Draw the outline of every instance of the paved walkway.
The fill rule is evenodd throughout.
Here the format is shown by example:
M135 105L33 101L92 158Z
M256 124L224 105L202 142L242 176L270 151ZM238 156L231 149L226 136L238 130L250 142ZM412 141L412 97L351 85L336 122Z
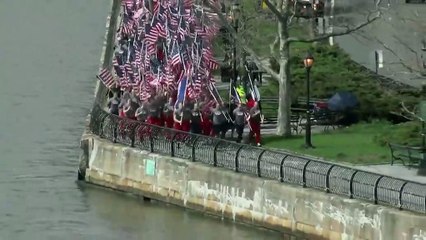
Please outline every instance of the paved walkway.
M390 164L390 158L389 160L389 164L371 165L363 165L365 166L357 165L346 165L349 167L369 172L374 173L382 174L383 175L410 181L426 184L426 176L417 176L417 168L409 168L400 164L394 164L392 167ZM261 131L263 135L272 135L276 133L276 124L264 124ZM324 131L324 127L320 126L313 126L312 131L314 133L319 133ZM304 135L303 131L298 135ZM250 131L247 128L245 131L246 132ZM342 164L345 165L347 164Z
M418 176L417 173L417 169L415 168L409 168L405 166L401 165L395 165L391 166L390 164L385 164L381 165L358 166L353 167L362 170L380 174L393 177L402 179L421 183L426 184L426 177L424 176Z
M335 38L340 47L344 49L351 57L355 61L374 71L375 69L375 63L374 50L382 50L384 57L384 67L379 69L379 74L416 87L426 84L426 77L421 75L417 72L410 72L406 66L416 69L418 71L423 70L421 66L421 41L426 38L426 4L407 4L400 0L391 0L387 1L382 1L383 12L384 14L382 18L360 30L349 35L342 36ZM357 7L354 7L352 12L345 12L340 15L335 16L338 22L345 26L350 25L354 26L366 20L367 11L373 9L371 0L356 0ZM336 1L336 6L343 5L353 5L355 1L347 0ZM422 53L426 58L426 52Z

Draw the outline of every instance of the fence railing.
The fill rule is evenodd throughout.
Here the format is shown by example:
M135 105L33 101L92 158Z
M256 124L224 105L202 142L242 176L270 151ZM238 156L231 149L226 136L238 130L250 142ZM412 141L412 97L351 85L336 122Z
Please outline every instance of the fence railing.
M422 213L426 213L426 185L350 168L284 152L270 150L210 137L192 134L171 129L156 126L116 116L108 113L96 104L92 111L89 128L92 133L108 140L155 153L186 159L232 170L269 179L274 179L281 182L294 184L348 197L372 202L378 204L386 205Z

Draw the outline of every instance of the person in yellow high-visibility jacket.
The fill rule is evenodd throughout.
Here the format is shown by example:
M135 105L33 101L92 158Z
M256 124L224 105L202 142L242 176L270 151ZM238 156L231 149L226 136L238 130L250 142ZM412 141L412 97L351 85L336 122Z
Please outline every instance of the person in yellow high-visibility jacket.
M244 88L242 85L238 85L240 86L237 86L236 90L240 98L242 104L245 104L247 102L246 95Z

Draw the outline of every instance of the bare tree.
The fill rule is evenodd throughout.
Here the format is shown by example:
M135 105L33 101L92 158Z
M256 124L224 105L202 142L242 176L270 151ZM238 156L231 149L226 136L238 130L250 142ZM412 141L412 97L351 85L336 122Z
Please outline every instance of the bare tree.
M263 63L257 53L250 48L245 39L238 36L230 24L226 20L225 16L221 13L219 8L208 3L209 7L216 13L223 24L229 30L232 35L260 67L279 83L279 103L277 123L277 135L284 136L291 136L290 118L291 114L291 75L289 62L290 56L290 45L297 42L308 43L312 43L324 40L332 37L345 35L356 31L372 23L381 17L381 11L380 4L381 0L376 0L374 9L369 11L364 21L352 26L346 25L335 27L332 32L313 37L299 37L291 36L289 29L295 14L295 4L291 4L292 0L264 0L269 9L274 15L278 21L277 34L277 40L271 46L271 51L275 51L275 46L278 45L278 60L280 67L278 74L267 65Z
M426 11L422 9L408 8L403 5L391 5L388 12L383 17L375 29L364 29L357 32L355 37L360 37L359 41L373 45L377 45L384 50L384 53L389 53L384 62L388 67L392 75L399 73L408 74L416 79L422 75L426 76L426 19L424 16ZM399 69L396 65L399 65L403 67Z
M418 106L411 107L411 108L407 106L406 105L404 102L401 102L400 105L401 106L400 110L396 112L391 112L394 114L402 117L410 121L416 121L425 122L426 120L420 115L420 111L418 108Z

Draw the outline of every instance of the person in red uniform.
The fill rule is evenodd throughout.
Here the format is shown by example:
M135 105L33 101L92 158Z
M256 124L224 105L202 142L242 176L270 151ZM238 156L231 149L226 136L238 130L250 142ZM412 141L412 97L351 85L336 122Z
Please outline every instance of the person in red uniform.
M174 121L173 116L173 109L174 105L173 102L173 98L169 98L169 101L165 104L163 108L163 112L164 126L168 128L173 128Z
M175 130L182 130L181 128L182 114L183 110L182 105L182 103L178 103L178 105L176 109L174 110L173 114L173 118L174 122L173 127Z
M249 118L250 132L249 139L252 139L253 135L255 136L256 145L259 147L261 146L261 137L260 133L261 129L261 113L257 102L256 102L249 112L250 116Z
M251 95L247 95L247 105L246 103L247 109L251 109L253 106L254 108L254 106L256 102L252 97Z
M161 123L160 118L160 111L158 103L159 103L158 98L154 98L151 102L148 107L148 114L147 123L150 124L160 126Z
M129 98L123 107L123 112L126 118L132 119L133 120L137 120L135 116L135 113L136 109L135 105L131 100L130 98Z
M189 132L191 128L191 123L192 109L188 104L185 106L183 106L182 113L181 130L187 132Z
M202 113L202 118L203 120L202 125L203 135L210 136L212 133L212 115L210 111L206 107Z

